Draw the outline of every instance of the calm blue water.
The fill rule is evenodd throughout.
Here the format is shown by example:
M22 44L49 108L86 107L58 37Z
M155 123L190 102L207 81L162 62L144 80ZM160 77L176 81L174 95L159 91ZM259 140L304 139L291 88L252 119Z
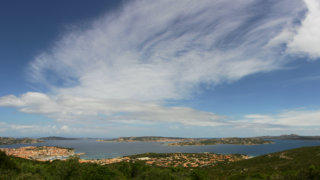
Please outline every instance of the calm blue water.
M253 145L249 146L243 145L219 145L197 146L168 146L162 143L156 142L98 142L93 139L83 139L79 140L52 140L42 143L32 144L32 146L52 146L69 147L74 148L77 153L85 153L85 155L80 156L80 158L87 159L93 159L110 158L128 155L138 154L150 152L160 153L177 152L196 153L209 152L225 154L233 153L246 154L250 156L255 156L289 149L307 146L320 146L320 141L313 141L291 140L274 140L274 144ZM4 145L0 146L0 148L7 147L12 147L31 146L29 145L16 144L18 145Z

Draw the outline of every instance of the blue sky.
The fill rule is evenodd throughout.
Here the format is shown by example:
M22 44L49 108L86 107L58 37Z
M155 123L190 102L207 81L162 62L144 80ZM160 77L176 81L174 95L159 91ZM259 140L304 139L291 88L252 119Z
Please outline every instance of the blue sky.
M166 136L211 137L274 135L292 133L311 135L319 134L320 126L320 72L320 26L320 3L316 0L270 0L204 1L184 0L179 1L161 0L156 2L145 0L111 1L58 1L46 2L38 0L32 0L27 2L13 1L4 1L0 8L0 18L2 25L0 36L0 136L42 136L57 135L61 136L104 137L154 135Z

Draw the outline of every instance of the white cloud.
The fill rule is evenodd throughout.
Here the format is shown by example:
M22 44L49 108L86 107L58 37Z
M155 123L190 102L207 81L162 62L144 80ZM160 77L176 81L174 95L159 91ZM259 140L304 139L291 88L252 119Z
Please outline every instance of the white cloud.
M81 133L94 133L94 132L102 134L107 131L105 127L103 128L96 127L92 129L83 127L72 127L70 128L66 125L61 125L41 124L31 124L27 125L23 124L16 124L10 123L0 122L1 127L0 130L0 134L4 135L5 136L10 136L14 135L15 137L18 133L21 136L40 136L44 134L47 136L52 135L58 135L60 134L72 136L77 135L81 135Z
M289 110L277 114L271 115L254 114L246 115L244 121L248 123L261 124L267 124L276 126L291 127L319 127L320 125L320 110Z
M68 122L76 120L79 123L84 120L102 120L106 122L114 122L131 123L162 122L181 123L186 125L212 126L225 124L221 120L225 118L225 117L208 112L199 111L185 107L165 107L158 104L157 103L119 100L115 99L104 100L91 98L81 98L67 95L50 97L46 94L30 92L18 97L11 95L0 98L0 106L15 106L22 112L29 113L44 114L51 118L56 119L61 122ZM67 126L62 129L68 129Z
M297 17L297 13L303 10L303 4L298 0L287 0L280 2L273 2L268 10L261 4L251 0L215 1L204 0L199 2L191 0L180 0L176 1L164 0L155 2L144 0L138 0L127 4L120 10L112 14L108 14L93 23L92 28L71 32L66 35L50 50L39 55L31 65L31 74L34 80L47 85L56 94L70 94L82 97L91 97L101 99L130 99L150 101L161 101L169 99L181 99L189 97L200 83L215 84L233 81L254 73L270 71L282 67L282 58L278 56L279 51L265 46L270 39L280 33L282 28L293 22Z
M0 136L4 136L8 137L8 136L31 137L56 136L81 137L108 137L108 138L117 136L122 135L127 136L138 135L136 136L147 135L160 135L154 130L159 130L151 126L143 127L132 126L126 125L122 125L102 123L96 124L92 123L85 126L73 123L65 124L40 123L28 124L29 125L24 124L20 124L1 122L0 120Z
M61 129L54 125L47 125L27 124L29 125L23 124L15 124L3 122L0 122L1 127L0 129L0 133L6 136L10 136L10 134L14 134L16 133L21 135L26 134L55 134L53 133L59 134Z
M74 30L66 34L50 49L38 55L30 65L29 71L32 81L45 86L49 91L45 93L29 92L19 97L12 95L5 96L0 98L0 106L6 106L17 107L21 112L43 114L60 122L102 119L108 122L177 122L187 125L212 126L225 125L225 117L209 112L198 111L187 107L168 107L166 103L170 100L188 99L197 89L200 84L214 85L238 80L246 76L260 72L266 72L281 68L286 62L283 57L282 45L295 35L284 31L295 28L294 23L305 9L304 4L299 0L286 0L262 3L252 0L204 0L200 1L188 0L160 0L155 2L147 0L137 0L126 4L120 9L93 22L90 28ZM69 126L62 128L67 130Z
M319 58L320 56L320 5L320 1L318 0L304 0L308 8L308 11L306 17L302 22L301 27L298 28L297 33L294 37L292 41L288 45L288 51L292 53L301 53L309 55L312 58Z

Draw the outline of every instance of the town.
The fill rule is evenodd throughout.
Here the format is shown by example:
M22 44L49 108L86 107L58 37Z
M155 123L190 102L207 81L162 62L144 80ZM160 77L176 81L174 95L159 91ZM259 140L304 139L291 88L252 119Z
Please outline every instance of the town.
M28 159L40 161L45 161L59 159L66 159L72 156L78 155L74 152L74 150L70 148L66 148L50 146L38 146L40 147L32 146L26 146L28 147L12 148L0 148L0 151L4 151L7 155Z

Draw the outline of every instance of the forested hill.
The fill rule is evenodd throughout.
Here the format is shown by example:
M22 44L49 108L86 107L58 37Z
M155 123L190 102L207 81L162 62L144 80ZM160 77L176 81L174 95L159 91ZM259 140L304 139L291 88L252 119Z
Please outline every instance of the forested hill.
M80 164L76 158L65 161L56 160L52 162L41 162L12 157L7 156L2 152L0 152L0 179L153 179L241 179L320 179L320 146L315 147L307 147L269 154L253 158L232 163L205 168L162 167L147 165L143 161L129 162L124 162L106 165L102 165L87 163Z

